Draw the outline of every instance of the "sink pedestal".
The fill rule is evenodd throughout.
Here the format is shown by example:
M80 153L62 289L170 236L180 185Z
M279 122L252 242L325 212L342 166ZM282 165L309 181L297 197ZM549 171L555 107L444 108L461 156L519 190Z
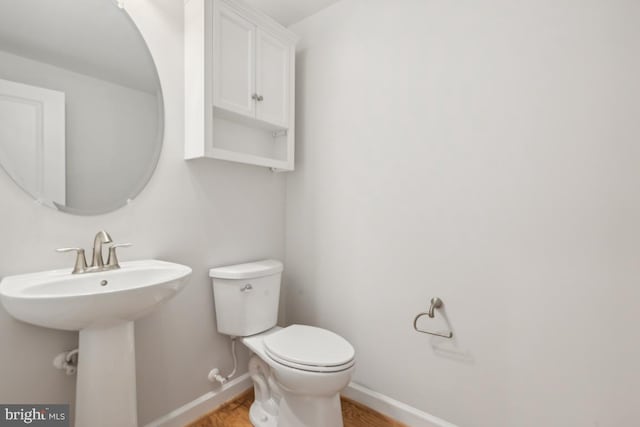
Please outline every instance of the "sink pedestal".
M134 334L134 322L130 321L101 329L92 327L79 330L79 353L77 377L75 417L75 427L137 427L136 380Z

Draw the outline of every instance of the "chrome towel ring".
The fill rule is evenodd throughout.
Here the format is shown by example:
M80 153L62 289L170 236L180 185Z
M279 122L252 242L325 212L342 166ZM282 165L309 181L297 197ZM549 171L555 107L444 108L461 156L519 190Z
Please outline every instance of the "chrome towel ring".
M418 332L432 335L450 339L453 337L453 332L449 330L448 334L444 334L435 332L431 332L424 330L419 329L417 325L418 320L423 316L427 316L430 318L435 318L435 310L441 308L443 305L443 301L439 298L435 297L431 299L431 304L429 308L428 312L419 313L414 319L413 324L414 329Z

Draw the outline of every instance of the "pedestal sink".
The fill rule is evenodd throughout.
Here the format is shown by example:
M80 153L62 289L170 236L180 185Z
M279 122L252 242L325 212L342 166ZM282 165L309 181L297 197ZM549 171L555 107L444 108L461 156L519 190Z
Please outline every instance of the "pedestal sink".
M121 269L95 273L72 275L68 269L6 277L0 283L0 299L8 312L16 319L39 326L57 329L79 331L79 359L76 396L76 427L137 427L137 419L134 332L133 321L153 311L157 306L171 298L183 288L192 270L187 266L155 260L121 263Z

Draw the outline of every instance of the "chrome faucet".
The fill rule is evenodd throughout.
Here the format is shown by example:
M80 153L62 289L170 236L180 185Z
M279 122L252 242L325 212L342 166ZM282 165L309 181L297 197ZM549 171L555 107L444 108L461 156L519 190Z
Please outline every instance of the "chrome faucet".
M59 252L77 252L75 264L71 274L80 274L112 270L121 268L116 254L116 249L120 247L128 247L132 244L112 244L109 248L109 254L106 266L103 257L103 245L112 243L113 242L109 234L105 231L101 231L96 234L93 247L92 262L90 266L87 266L84 248L61 248L56 250Z

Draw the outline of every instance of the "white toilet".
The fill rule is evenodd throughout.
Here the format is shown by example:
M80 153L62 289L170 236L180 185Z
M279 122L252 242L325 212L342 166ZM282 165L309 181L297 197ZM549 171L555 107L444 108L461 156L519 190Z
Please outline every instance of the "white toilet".
M283 264L274 259L210 269L214 293L218 332L240 339L254 354L249 363L249 371L254 384L256 400L251 406L250 415L252 424L257 427L343 427L339 392L348 385L355 367L355 351L349 342L335 333L316 327L297 325L281 328L276 326Z

